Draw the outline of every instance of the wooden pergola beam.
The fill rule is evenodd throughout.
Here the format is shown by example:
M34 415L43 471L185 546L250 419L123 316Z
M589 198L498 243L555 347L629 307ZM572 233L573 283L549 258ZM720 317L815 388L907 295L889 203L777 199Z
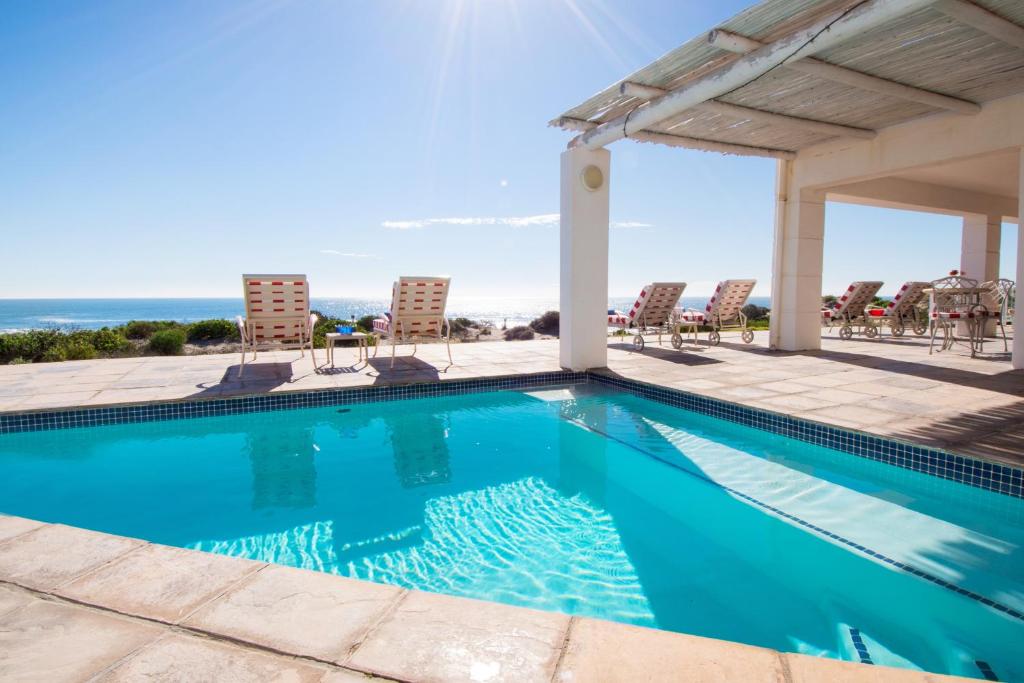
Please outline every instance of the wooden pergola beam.
M982 107L976 103L918 88L832 64L810 57L786 61L782 64L786 68L865 90L927 105L934 108L943 109L969 115L978 113ZM709 33L708 39L709 43L720 49L739 54L747 54L763 48L764 44L756 40L720 29L715 29Z
M985 33L1007 44L1024 49L1024 28L986 9L965 0L938 0L935 9L960 22Z
M627 138L638 142L659 144L667 146L736 155L780 159L793 159L797 156L794 151L736 144L643 130L632 133ZM567 130L585 132L593 130L600 125L595 122L565 117L555 120L551 124ZM575 140L568 145L573 148Z
M714 100L710 100L693 107L696 109L731 117L763 122L779 126L831 136L850 137L862 139L873 139L878 134L873 130L848 126L776 113ZM620 94L649 100L663 96L670 91L661 88L634 83L626 81L620 85Z
M837 45L898 18L932 4L936 0L866 0L852 9L835 12L795 32L728 63L634 110L602 124L576 138L573 143L593 150L653 126L701 103L718 97L749 84L775 68Z

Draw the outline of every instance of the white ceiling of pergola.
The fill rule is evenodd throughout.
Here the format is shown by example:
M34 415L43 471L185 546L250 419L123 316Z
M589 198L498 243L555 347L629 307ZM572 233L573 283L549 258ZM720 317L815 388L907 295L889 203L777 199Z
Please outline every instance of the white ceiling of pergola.
M978 104L1024 92L1024 21L1024 0L971 0L971 4L987 11L1002 30L981 30L949 10L948 0L940 0L935 4L902 16L814 54L813 59L906 86ZM801 121L770 121L715 105L713 101L786 116L862 129L864 134L921 117L957 108L934 106L910 99L850 85L795 68L796 62L779 66L711 102L690 108L644 128L642 132L777 151L795 151L837 136L833 133L799 125ZM702 34L560 115L550 124L580 132L648 106L648 98L621 93L623 82L672 91L712 75L745 56L712 46L706 34ZM863 0L764 0L716 28L770 45L835 13L863 5ZM963 7L966 0L951 0Z

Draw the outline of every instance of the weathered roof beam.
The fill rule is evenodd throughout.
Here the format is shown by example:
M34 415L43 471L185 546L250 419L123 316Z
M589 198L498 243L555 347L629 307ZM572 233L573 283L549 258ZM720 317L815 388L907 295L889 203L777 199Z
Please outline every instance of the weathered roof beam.
M629 139L639 142L652 143L668 146L744 156L749 156L780 159L794 159L796 155L793 151L769 148L735 144L649 131L638 131L630 134ZM586 120L563 117L552 122L552 124L567 130L573 130L586 132L597 128L599 124ZM570 142L570 147L575 146Z
M986 9L965 0L940 0L935 4L935 9L960 22L970 26L1012 46L1024 49L1024 28Z
M853 37L887 23L896 18L930 5L934 0L868 0L854 9L831 14L805 28L758 49L678 88L644 106L602 124L578 137L573 143L593 150L647 128L705 101L716 98L750 83L778 66L839 44Z
M873 130L836 124L775 113L714 100L709 100L693 108L735 118L759 121L783 127L819 133L824 135L872 139L878 134ZM663 96L670 91L660 88L626 81L620 85L620 94L648 100Z
M798 60L791 60L784 63L785 68L805 73L858 88L963 114L977 114L981 109L979 104L874 76L812 58L808 57ZM720 29L715 29L709 33L708 40L714 46L727 51L742 54L751 53L763 48L765 43Z

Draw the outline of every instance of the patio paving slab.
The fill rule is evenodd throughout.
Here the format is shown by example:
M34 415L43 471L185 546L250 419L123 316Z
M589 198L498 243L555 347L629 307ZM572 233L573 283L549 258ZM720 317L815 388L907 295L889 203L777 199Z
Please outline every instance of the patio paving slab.
M183 622L187 627L220 634L275 650L311 657L324 661L342 663L356 644L404 592L401 588L276 565L269 565Z
M90 604L102 604L112 610L168 623L176 623L247 576L267 565L263 563L159 545L148 545L55 590L59 595Z
M36 599L31 604L0 617L0 680L24 682L37 681L42 683L79 682L99 673L125 656L159 636L161 629L152 625L124 620L111 615Z
M295 683L315 683L323 678L325 671L296 661L248 650L222 643L181 635L167 635L145 647L109 671L96 679L97 683L127 683L145 680L188 683L199 681L242 683L261 683L268 681Z
M427 681L549 681L554 672L570 619L565 615L512 607L501 604L420 592L410 592L355 651L346 663L349 667L404 680Z
M44 523L29 519L14 516L0 515L0 543L13 537L18 536L38 528L44 526Z
M15 537L0 544L0 579L40 590L50 590L144 545L142 541L61 525L46 525L28 533Z
M23 590L8 585L0 584L0 617L28 604L33 600L32 595Z

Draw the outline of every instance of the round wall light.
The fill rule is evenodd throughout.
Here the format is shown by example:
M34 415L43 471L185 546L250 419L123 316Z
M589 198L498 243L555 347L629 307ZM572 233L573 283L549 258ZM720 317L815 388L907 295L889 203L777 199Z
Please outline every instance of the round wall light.
M597 191L604 185L604 174L602 170L595 165L588 165L581 171L581 179L585 188L590 191Z

